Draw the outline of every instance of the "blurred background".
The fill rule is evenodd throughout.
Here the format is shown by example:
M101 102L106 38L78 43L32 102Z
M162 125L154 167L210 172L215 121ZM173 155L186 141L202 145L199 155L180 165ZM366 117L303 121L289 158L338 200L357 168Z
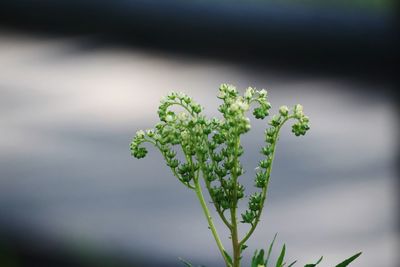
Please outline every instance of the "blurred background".
M288 127L283 131L277 152L268 201L262 221L244 254L244 267L248 265L254 249L265 248L277 231L277 245L287 244L288 262L297 259L302 266L324 256L323 266L332 266L359 251L364 253L352 266L357 267L395 267L399 261L398 200L398 111L396 90L398 33L394 0L341 1L294 0L120 0L108 1L74 0L64 1L2 0L0 4L0 266L182 266L177 257L210 267L223 265L195 196L174 179L158 152L151 148L148 157L139 161L130 157L129 142L137 129L152 127L157 121L156 111L160 98L172 90L185 92L206 107L206 115L216 116L219 103L215 97L220 83L232 83L243 90L248 86L267 89L275 112L280 105L302 103L311 119L311 129L305 137L295 138ZM253 130L242 140L246 149L242 160L248 172L241 179L251 193L255 168L261 156L258 152L263 143L264 122L252 120ZM217 221L222 237L228 238L221 223Z

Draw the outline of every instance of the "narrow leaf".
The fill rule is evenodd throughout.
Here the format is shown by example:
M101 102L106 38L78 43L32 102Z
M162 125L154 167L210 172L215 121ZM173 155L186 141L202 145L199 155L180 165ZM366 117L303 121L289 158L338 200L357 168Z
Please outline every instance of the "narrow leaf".
M307 264L303 267L315 267L316 266L322 261L323 257L322 255L317 262L313 264Z
M252 259L251 267L257 267L257 265L258 265L256 261L257 261L257 252L258 252L256 249Z
M276 267L282 267L285 254L285 244L284 244L281 251L280 256L278 258L276 265Z
M263 264L264 260L264 251L265 250L261 249L257 257L257 264L259 265Z
M288 265L288 267L290 267L294 265L297 261L297 260L293 262Z
M360 252L347 259L335 266L336 267L344 267L348 266L348 265L362 254L362 252Z
M273 240L270 245L268 250L267 257L265 262L265 266L268 266L268 262L272 251L273 246L277 236L277 233L275 233Z
M226 258L231 265L233 265L233 262L231 257L225 250L223 251Z

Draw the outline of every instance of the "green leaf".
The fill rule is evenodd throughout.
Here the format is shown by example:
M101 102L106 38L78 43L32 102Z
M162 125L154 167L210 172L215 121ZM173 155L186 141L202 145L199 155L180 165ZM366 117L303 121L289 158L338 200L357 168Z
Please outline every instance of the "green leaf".
M244 244L242 244L241 247L241 251L244 251L248 246Z
M259 252L256 250L252 259L251 267L258 267L260 265L264 265L264 251L262 248Z
M288 267L290 267L294 265L297 261L297 260L293 262L288 265Z
M322 261L323 257L322 255L317 262L313 264L307 264L303 267L315 267L316 266Z
M251 267L257 267L257 265L258 265L256 261L257 261L257 252L259 251L256 250L252 258Z
M264 251L265 250L261 249L257 257L257 264L261 265L264 261Z
M179 257L178 260L182 262L186 267L193 267L193 265L187 261L182 258Z
M233 262L231 257L225 250L223 251L226 258L231 265L233 265Z
M336 267L344 267L348 266L348 265L362 254L362 252L360 252L347 259L335 266Z
M281 267L283 266L283 262L285 254L285 244L284 244L281 251L280 256L278 258L276 265L276 267Z
M273 240L270 245L268 250L267 257L265 262L265 266L269 266L267 265L272 251L273 246L277 236L277 233L275 233Z

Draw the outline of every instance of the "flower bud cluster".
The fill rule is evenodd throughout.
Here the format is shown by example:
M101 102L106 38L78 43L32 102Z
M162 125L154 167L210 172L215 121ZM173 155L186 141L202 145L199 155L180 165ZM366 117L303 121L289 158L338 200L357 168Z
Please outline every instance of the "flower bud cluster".
M205 175L209 182L216 180L220 181L219 185L210 190L210 193L215 205L222 210L236 206L238 200L244 197L244 187L237 182L237 178L244 173L243 168L240 163L239 159L243 152L243 148L240 144L240 136L250 130L250 121L246 114L249 110L251 102L257 102L260 106L254 111L258 114L263 114L260 118L267 115L270 105L266 100L267 94L265 90L258 91L252 88L248 88L242 97L234 86L227 84L222 84L219 89L219 93L218 98L222 99L223 101L218 110L222 113L223 119L216 125L208 145L210 153L209 155L212 163L207 168Z
M145 141L145 132L142 130L140 130L136 132L136 134L132 140L130 147L131 155L138 159L143 158L146 156L147 152L148 152L146 148L142 147L139 145Z
M169 95L161 100L161 105L159 106L158 113L160 120L163 122L171 123L178 119L184 119L185 119L185 115L181 115L180 118L177 118L176 114L172 111L169 111L168 108L173 105L179 105L185 108L187 112L188 112L192 115L198 114L202 111L202 107L198 104L193 101L190 97L185 94L181 93L171 92Z
M292 127L292 131L296 136L305 135L308 130L310 129L309 124L309 118L303 114L303 108L301 105L297 104L294 108L294 118L298 119L297 120L297 123L293 124Z
M145 142L150 142L158 148L176 177L189 188L195 188L201 173L204 178L212 200L218 212L236 208L239 200L245 197L244 188L238 181L239 176L243 175L244 171L239 159L244 152L239 138L250 130L250 121L246 114L253 102L258 103L253 113L256 119L262 119L269 115L271 105L267 99L267 91L249 87L242 96L234 86L227 84L221 84L218 97L224 102L218 108L222 115L222 119L208 119L201 114L202 107L185 94L172 92L162 100L158 110L160 121L153 129L145 131L138 131L132 140L130 147L132 155L137 158L142 158L146 156L148 150L140 145ZM309 120L303 113L302 105L295 105L292 112L287 106L280 106L278 114L273 116L269 123L269 127L265 132L266 145L260 150L264 157L259 163L255 177L255 187L260 188L263 193L255 193L249 197L248 208L242 215L242 222L254 225L259 218L265 199L265 194L269 181L274 152L280 129L288 119L296 119L296 123L291 127L295 136L304 135L309 128L308 124ZM172 111L171 106L183 107L183 112ZM182 159L178 159L176 147L184 153Z
M250 123L249 119L244 115L249 109L249 100L239 95L238 91L234 86L226 84L222 84L219 89L220 93L218 97L223 100L223 104L220 105L218 110L221 112L225 120L225 124L223 127L231 133L234 137L247 132L250 130Z
M248 210L241 214L242 219L242 223L254 224L255 220L257 219L257 215L260 211L262 208L263 202L263 198L261 193L255 193L250 196L248 206Z
M255 187L265 190L268 185L270 173L270 169L272 165L274 151L276 143L278 139L279 131L283 124L288 120L292 118L298 121L291 127L296 136L304 135L309 128L308 124L309 120L308 117L303 114L303 107L300 105L295 105L292 113L290 113L290 109L286 106L281 106L279 109L279 114L273 116L269 123L270 127L265 132L265 139L266 145L261 149L261 153L266 157L258 163L258 171L255 176ZM259 212L257 202L259 195L253 195L249 201L249 210L247 210L242 215L242 222L253 224L257 217L257 212Z
M254 101L258 102L260 106L254 109L253 114L254 115L256 119L263 119L267 116L269 115L269 109L271 108L271 104L267 101L267 91L263 89L259 91L256 91L256 96L254 99Z
M210 189L210 195L214 202L217 208L218 209L223 211L229 209L235 205L236 205L232 196L233 196L234 190L236 190L237 197L237 199L240 199L244 197L244 187L238 183L236 183L236 189L233 180L229 179L227 180L222 180L223 182L221 186L215 186Z
M147 150L139 145L144 142L151 142L159 148L166 161L167 166L169 166L177 178L187 185L195 178L195 172L199 170L200 164L193 159L197 153L204 155L209 151L204 144L204 135L208 135L214 127L215 121L208 121L203 116L199 115L202 110L202 107L185 94L172 92L167 97L162 100L158 110L159 117L161 122L156 125L154 130L142 131L138 131L131 143L131 152L134 157L138 158L142 158L146 155ZM186 157L186 161L182 162L177 158L177 154L173 147L179 144ZM185 111L177 113L169 109L172 106L180 106Z

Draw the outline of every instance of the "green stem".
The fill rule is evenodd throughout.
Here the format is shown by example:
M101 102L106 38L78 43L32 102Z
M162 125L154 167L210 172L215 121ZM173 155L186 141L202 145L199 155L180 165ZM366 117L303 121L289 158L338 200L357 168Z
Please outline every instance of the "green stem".
M194 117L197 115L193 113L187 106L182 103L182 101L178 102L174 101L170 101L172 102L169 102L169 106L177 105L180 106L185 109L188 113Z
M259 212L258 212L254 223L251 227L249 231L245 236L240 242L239 244L240 246L244 244L250 237L256 228L260 219L265 203L266 198L268 189L268 186L272 169L272 167L275 155L275 150L279 135L280 130L284 123L290 119L294 117L292 116L288 116L288 117L284 119L277 129L276 132L274 140L272 153L271 157L271 161L269 167L267 171L267 182L266 186L262 189L262 199L261 206Z
M216 203L216 201L212 195L211 196L210 190L211 192L211 188L210 181L209 183L205 177L204 178L204 182L205 180L206 187L208 191L212 201L213 202L217 212L219 215L221 219L228 228L231 229L232 227L231 223L228 221L223 212L220 208Z
M233 258L233 267L240 267L240 245L238 235L238 230L236 214L237 206L237 183L238 175L236 172L237 168L238 156L238 148L240 145L240 139L237 137L234 150L234 163L232 176L233 180L233 186L232 205L230 210L231 212L231 226L232 224L231 233L232 240Z
M195 184L195 191L207 220L209 227L216 242L218 247L227 267L231 267L231 266L227 257L225 254L226 254L225 250L217 232L210 213L204 198L201 188L200 184L199 179L196 179Z

